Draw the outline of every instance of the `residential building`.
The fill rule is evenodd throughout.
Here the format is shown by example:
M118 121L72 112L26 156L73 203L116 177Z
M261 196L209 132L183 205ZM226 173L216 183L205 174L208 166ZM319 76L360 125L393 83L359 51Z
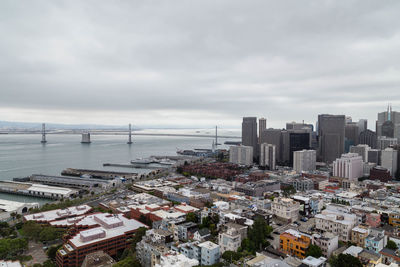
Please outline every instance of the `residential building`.
M87 254L101 250L111 256L115 256L126 248L130 246L134 233L141 227L148 227L142 223L132 219L127 219L121 214L117 214L99 213L87 218L89 225L94 223L101 226L99 226L80 231L75 235L68 239L61 249L57 251L56 258L57 266L61 267L66 266L71 267L75 266L77 267L81 266Z
M255 117L243 117L242 128L242 145L245 146L250 146L254 149L252 151L253 153L253 157L257 157L258 147L257 126L257 118Z
M329 232L338 236L339 240L346 242L350 241L351 235L351 231L357 223L357 215L344 212L325 209L319 214L315 215L316 229L323 231Z
M291 185L295 188L296 191L305 191L314 190L314 181L311 179L299 177L297 178L289 178L285 180L285 183Z
M393 178L397 172L398 165L397 167L398 159L398 151L392 148L387 148L384 150L382 150L381 155L381 166L389 170L390 173Z
M351 242L355 244L360 247L365 247L365 240L366 238L369 234L369 229L366 227L361 226L357 226L353 228L351 232Z
M336 250L338 247L338 236L328 232L321 234L313 234L312 237L312 244L316 245L321 248L322 253L324 257L328 258L331 256L332 252Z
M228 223L226 227L228 229L227 230L219 233L218 239L221 252L221 254L225 252L226 251L237 251L237 250L241 245L242 240L247 237L247 226L243 226L238 224L232 223Z
M345 115L332 115L324 114L318 116L318 125L319 147L319 157L322 162L326 162L331 163L336 159L340 157L340 155L344 153L345 129Z
M185 222L175 226L174 231L174 237L176 240L180 240L185 241L189 239L193 239L194 235L194 233L198 230L198 226L196 223L192 222Z
M304 267L324 267L326 266L327 258L323 257L316 258L311 256L308 256L308 257L302 260L302 264L299 266Z
M379 252L386 246L387 242L387 237L385 234L385 230L382 229L372 228L371 227L369 235L366 237L365 242L365 248L369 250L373 251L377 253Z
M263 143L261 144L260 145L260 163L259 161L260 166L265 167L270 170L275 170L276 166L276 146L271 144Z
M297 202L291 199L287 198L276 197L271 204L271 209L272 213L278 217L292 222L298 220L299 216L300 205L299 202Z
M306 251L309 246L310 246L311 242L311 236L308 235L297 231L292 229L290 229L280 234L280 249L282 252L291 256L294 256L298 258L303 259L305 258Z
M348 153L346 154L342 154L341 158L336 159L333 163L333 176L350 179L348 180L352 181L357 181L357 179L363 176L363 164L362 157L360 156L356 153Z
M173 241L173 236L172 232L164 230L158 229L151 229L146 232L146 234L139 243L137 243L136 249L137 253L136 254L138 259L142 266L146 266L153 267L157 264L159 264L162 256L169 252L171 245Z
M314 171L316 168L316 151L314 150L304 150L306 149L298 151L293 152L293 169L297 172L303 172Z
M221 253L220 252L220 246L210 241L208 241L198 244L199 245L197 246L201 248L201 265L212 265L218 263L220 260Z
M262 180L260 181L252 182L248 182L243 184L239 183L236 184L235 191L243 193L249 196L258 197L263 197L265 192L270 192L278 190L280 190L280 183L279 181L271 180Z
M238 145L240 146L231 146L229 150L229 162L232 163L241 165L250 166L253 164L253 148L254 147L250 146Z

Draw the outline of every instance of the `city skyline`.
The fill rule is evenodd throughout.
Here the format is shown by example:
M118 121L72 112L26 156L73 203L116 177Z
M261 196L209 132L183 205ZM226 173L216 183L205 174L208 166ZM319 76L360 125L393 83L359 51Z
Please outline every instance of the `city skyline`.
M200 127L223 124L227 127L239 127L243 116L267 117L268 127L283 128L286 122L295 121L315 124L318 114L342 114L351 116L355 119L369 119L369 128L373 129L377 113L385 110L388 103L392 103L394 110L400 110L400 91L397 87L400 81L399 45L400 27L398 12L400 5L399 1L348 1L341 3L334 1L323 1L303 3L296 1L257 1L252 5L239 1L219 1L183 2L179 4L127 2L109 3L105 1L87 2L58 1L35 3L19 3L12 1L0 3L0 31L4 37L0 42L0 89L0 121L17 121L80 124L136 125L170 127Z

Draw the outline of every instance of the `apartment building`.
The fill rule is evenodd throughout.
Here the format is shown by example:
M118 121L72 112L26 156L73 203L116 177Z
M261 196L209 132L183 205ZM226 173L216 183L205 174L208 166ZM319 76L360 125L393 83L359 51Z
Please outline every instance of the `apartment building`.
M366 237L365 242L365 248L368 250L378 253L386 246L387 242L387 237L385 234L385 230L382 229L372 228L371 227L369 235Z
M242 240L247 237L247 226L243 226L238 224L231 223L227 223L227 230L219 233L218 239L221 252L221 254L228 250L231 251L237 251L237 250L241 245Z
M273 199L275 200L271 203L271 209L272 213L278 217L292 222L298 220L299 216L300 205L299 202L297 202L291 199L278 197L278 198Z
M365 240L366 238L369 234L369 230L367 227L361 226L357 226L353 228L351 232L351 242L355 244L360 247L365 247Z
M135 220L126 218L121 214L111 214L99 213L87 218L87 224L96 224L101 226L99 226L80 231L75 235L67 240L67 241L61 249L57 251L56 258L57 266L64 267L64 266L73 267L77 267L81 266L87 254L99 251L103 251L111 256L116 256L118 252L122 252L126 248L130 246L131 240L134 233L141 227L147 227L147 226Z
M350 241L351 237L351 231L357 223L357 216L354 214L347 213L339 211L330 210L326 209L319 214L315 215L316 229L334 234L338 236L340 240L346 242Z
M291 229L284 231L280 236L280 249L283 253L300 258L301 259L305 258L305 254L307 249L311 243L312 238L309 235L301 233L295 230Z
M323 234L313 234L312 237L312 244L313 244L321 248L323 256L327 258L331 257L332 252L336 250L338 247L338 236L328 232L327 232Z

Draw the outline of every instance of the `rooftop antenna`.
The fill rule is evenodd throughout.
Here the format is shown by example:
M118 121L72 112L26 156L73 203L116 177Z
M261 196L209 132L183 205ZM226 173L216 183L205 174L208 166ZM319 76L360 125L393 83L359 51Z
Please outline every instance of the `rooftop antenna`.
M42 138L41 143L44 144L47 142L46 139L45 124L46 123L42 123Z
M129 136L127 144L132 144L132 135L131 124L129 124Z

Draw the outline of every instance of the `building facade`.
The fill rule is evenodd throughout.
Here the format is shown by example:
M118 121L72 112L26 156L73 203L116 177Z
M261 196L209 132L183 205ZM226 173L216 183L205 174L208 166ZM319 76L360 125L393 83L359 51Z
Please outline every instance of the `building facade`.
M318 126L319 148L319 157L321 161L331 163L336 159L340 157L340 155L344 153L345 143L345 115L334 115L324 114L318 116Z
M229 152L229 162L232 163L241 165L250 166L253 164L253 151L254 151L252 146L246 146L243 145L239 146L231 146Z
M337 159L333 162L333 176L344 178L348 178L349 180L354 181L363 176L363 161L361 156L360 156L356 153L349 153L341 155L341 158Z
M276 146L271 144L263 143L261 144L260 145L260 166L268 168L270 170L275 170L276 166Z
M253 149L253 157L257 156L258 145L257 128L257 118L255 117L243 117L242 128L242 145L245 146L251 146Z
M293 152L293 159L294 157L293 164L293 169L297 172L303 172L314 171L316 168L316 151L314 150L300 150L302 151L297 151Z
M271 210L273 214L280 218L293 222L293 221L297 221L299 217L300 204L297 202L291 199L287 198L283 198L277 197L279 198L274 198L274 200L271 204Z

